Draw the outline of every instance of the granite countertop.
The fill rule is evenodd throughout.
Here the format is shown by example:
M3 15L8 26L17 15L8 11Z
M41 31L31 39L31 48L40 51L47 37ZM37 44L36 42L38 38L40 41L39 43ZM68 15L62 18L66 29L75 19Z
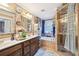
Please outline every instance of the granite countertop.
M3 38L4 41L1 43L0 44L0 50L3 50L4 49L12 46L23 42L31 39L38 36L39 35L31 35L33 36L28 36L26 39L17 41L18 40L10 40L10 38ZM1 39L0 38L0 40L1 40Z

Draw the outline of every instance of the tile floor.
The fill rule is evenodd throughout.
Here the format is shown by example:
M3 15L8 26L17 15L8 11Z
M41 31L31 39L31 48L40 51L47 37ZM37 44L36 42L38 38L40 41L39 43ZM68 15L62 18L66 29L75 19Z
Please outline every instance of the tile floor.
M58 56L56 53L48 51L42 48L40 48L35 55L36 56Z

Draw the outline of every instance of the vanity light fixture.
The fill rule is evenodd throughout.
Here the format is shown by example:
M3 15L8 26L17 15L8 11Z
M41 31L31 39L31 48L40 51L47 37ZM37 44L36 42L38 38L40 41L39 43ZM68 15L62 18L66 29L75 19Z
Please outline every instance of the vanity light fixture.
M5 10L10 11L9 8L9 7L8 3L0 3L0 9L4 9Z
M32 15L29 13L28 12L25 16L30 19L32 18Z

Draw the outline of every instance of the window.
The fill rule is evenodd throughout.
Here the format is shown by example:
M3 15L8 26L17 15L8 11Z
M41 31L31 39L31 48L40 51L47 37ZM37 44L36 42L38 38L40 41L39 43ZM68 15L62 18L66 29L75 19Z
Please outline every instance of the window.
M45 23L45 35L48 36L53 36L53 21L51 20L46 20Z
M42 26L41 35L43 36L52 37L53 35L53 21L51 20L42 20Z
M0 33L4 33L4 21L0 21Z
M1 18L0 19L0 34L6 33L10 33L11 31L11 21L7 19Z

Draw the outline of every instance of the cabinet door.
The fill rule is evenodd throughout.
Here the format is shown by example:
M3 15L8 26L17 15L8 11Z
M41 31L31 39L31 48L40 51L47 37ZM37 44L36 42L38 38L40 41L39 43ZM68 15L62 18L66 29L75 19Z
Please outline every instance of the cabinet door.
M32 43L33 43L37 40L34 38L29 41Z
M8 56L22 56L22 49L19 49L17 50Z
M26 46L30 45L29 39L28 41L26 41L24 42L24 46Z
M37 47L33 44L31 44L31 55L32 57L35 53L35 47Z
M37 36L35 39L34 37L31 41L31 56L33 56L37 51L39 47L39 38Z
M37 52L38 48L39 47L37 43L32 43L31 46L31 54L32 56Z
M29 46L25 46L24 49L24 56L29 56L30 54L30 46L28 45Z
M0 56L7 56L10 55L8 56L16 55L14 56L18 55L22 55L22 50L21 46L22 48L21 44L18 44L18 45L10 47L1 51L0 52Z

